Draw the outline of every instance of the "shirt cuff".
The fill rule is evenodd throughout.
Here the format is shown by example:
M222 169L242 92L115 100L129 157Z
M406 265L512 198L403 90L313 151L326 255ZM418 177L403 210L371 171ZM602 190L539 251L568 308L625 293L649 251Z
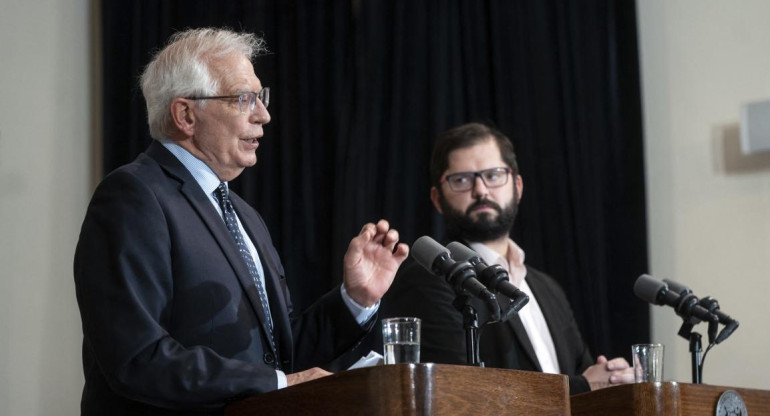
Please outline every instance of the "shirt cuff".
M377 311L380 304L380 300L370 307L364 307L358 304L347 292L343 284L340 286L342 299L349 310L359 325L364 325Z
M280 371L281 370L276 370L277 380L277 389L281 389L287 387L287 378L284 372Z

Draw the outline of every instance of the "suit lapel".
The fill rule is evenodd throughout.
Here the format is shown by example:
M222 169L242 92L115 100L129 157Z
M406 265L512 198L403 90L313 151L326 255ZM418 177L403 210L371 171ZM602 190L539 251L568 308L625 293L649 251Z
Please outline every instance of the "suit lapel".
M525 328L519 314L515 314L508 322L509 327L513 330L514 335L519 342L527 357L531 362L536 370L542 372L542 368ZM500 295L499 299L500 299L505 303L510 302L510 299L504 296ZM528 284L531 279L527 279ZM527 277L530 275L527 272Z
M536 354L529 338L524 327L520 317L517 313L513 318L508 321L508 323L511 327L517 339L528 357L534 365L537 371L542 371L542 369Z
M180 191L204 222L231 265L237 278L261 324L263 333L266 338L268 333L267 321L257 289L244 261L239 252L232 236L207 195L203 191L184 165L172 154L160 144L154 141L145 153L157 161L162 168L169 174L177 178L181 183Z

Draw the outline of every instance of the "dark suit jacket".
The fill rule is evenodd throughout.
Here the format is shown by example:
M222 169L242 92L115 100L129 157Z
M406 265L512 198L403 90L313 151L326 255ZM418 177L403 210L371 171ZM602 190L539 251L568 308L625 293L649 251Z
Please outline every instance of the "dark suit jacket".
M422 319L420 361L450 364L468 364L462 314L452 305L456 294L443 278L432 275L414 261L408 261L402 265L391 288L382 300L380 311L381 317L414 316ZM569 376L571 394L590 390L588 383L580 374L594 362L583 340L564 292L552 277L527 266L527 281L542 310L552 336L561 372ZM542 371L518 314L508 322L491 324L482 329L479 343L480 357L487 367L537 371Z
M273 351L266 339L265 318L257 291L224 221L185 167L159 143L153 143L142 156L108 175L94 193L83 224L75 256L74 269L77 297L83 325L83 359L85 382L81 406L83 414L171 414L196 411L218 413L229 401L277 388L276 367L290 373L322 364L353 348L375 320L362 329L348 311L337 288L326 295L300 316L294 316L282 265L262 217L232 191L232 203L244 227L257 249L264 268L278 351Z

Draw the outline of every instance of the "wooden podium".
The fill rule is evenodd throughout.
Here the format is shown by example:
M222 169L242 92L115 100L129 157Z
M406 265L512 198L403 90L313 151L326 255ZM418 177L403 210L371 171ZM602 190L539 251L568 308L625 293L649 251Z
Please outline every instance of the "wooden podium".
M569 401L567 376L520 371L427 363L388 365L345 371L323 378L261 395L257 395L232 404L226 408L225 416L265 415L356 415L399 415L569 415Z
M656 415L675 416L708 416L717 415L717 405L720 397L726 390L733 390L740 395L750 416L770 416L770 391L671 382L661 383L640 383L616 386L577 395L571 397L571 406L572 416L594 416L617 415L642 416ZM731 415L740 413L718 413Z

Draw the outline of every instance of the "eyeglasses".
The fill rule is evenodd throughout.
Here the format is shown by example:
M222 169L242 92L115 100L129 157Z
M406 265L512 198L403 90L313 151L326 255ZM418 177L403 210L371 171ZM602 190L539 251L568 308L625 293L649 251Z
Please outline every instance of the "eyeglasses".
M512 169L508 167L499 167L473 172L461 172L448 175L440 182L446 182L452 191L461 192L467 191L472 189L475 183L475 178L480 177L487 188L496 188L507 184L509 175Z
M240 113L252 113L256 107L257 98L263 105L266 109L269 105L270 87L264 87L258 92L246 92L234 95L210 96L195 96L185 97L186 99L195 100L220 99L228 99L233 100L237 99Z

